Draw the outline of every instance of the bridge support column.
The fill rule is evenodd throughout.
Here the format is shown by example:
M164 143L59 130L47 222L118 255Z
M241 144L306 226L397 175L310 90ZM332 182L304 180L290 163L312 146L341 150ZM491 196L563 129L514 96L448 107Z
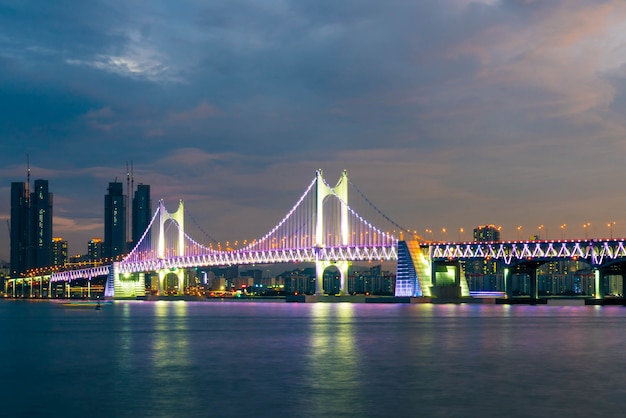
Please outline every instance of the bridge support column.
M158 294L163 295L164 290L165 292L166 283L165 281L167 276L172 273L177 275L177 279L178 287L177 291L177 295L184 295L184 289L185 273L184 269L177 269L174 271L165 269L167 270L159 270L158 275ZM142 272L142 279L145 280L145 276Z
M507 299L512 297L512 282L510 270L509 268L505 268L504 271L504 280L505 294Z
M595 299L602 299L605 297L604 286L604 279L605 273L598 269L594 269L595 283Z
M158 280L157 291L157 295L162 295L164 290L164 283L166 272L163 270L159 270L158 273Z
M185 272L182 268L177 270L178 284L178 295L182 295L184 294L185 276Z
M432 263L431 268L432 285L431 290L432 297L449 298L458 298L462 296L461 287L461 265L457 262L444 262L438 261Z
M538 290L537 269L535 268L530 268L527 272L529 276L529 285L530 289L529 295L531 299L538 299Z
M340 274L340 295L344 295L348 294L347 282L348 278L348 273L350 262L348 261L337 261L335 262L318 260L316 263L316 295L322 295L325 293L323 287L323 278L324 272L327 268L331 266L335 266L338 270Z

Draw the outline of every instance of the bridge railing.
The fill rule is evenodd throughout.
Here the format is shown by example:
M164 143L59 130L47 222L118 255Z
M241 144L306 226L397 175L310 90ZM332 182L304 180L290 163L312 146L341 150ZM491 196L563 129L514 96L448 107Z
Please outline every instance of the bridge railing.
M500 260L507 264L517 264L533 260L540 260L563 259L585 261L593 265L604 264L626 258L625 240L607 240L589 239L585 240L517 241L494 242L450 243L437 243L423 244L424 248L428 246L431 259L445 259L449 260L458 259L487 259Z

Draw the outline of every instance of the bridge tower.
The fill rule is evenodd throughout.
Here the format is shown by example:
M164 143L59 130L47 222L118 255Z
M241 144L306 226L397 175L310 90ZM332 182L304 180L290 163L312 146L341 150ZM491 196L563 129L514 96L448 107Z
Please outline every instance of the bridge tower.
M184 203L180 199L178 209L173 213L169 213L169 216L166 216L167 212L165 209L163 200L159 200L159 230L157 256L160 260L172 255L165 254L165 234L164 230L166 221L170 220L178 224L178 239L176 256L183 256L185 248L184 219ZM178 294L182 294L184 290L184 269L178 269L174 271L166 269L161 269L158 273L158 289L159 295L164 290L165 280L166 276L170 273L175 273L178 278Z
M348 181L347 170L344 170L337 184L332 189L323 181L322 170L316 170L316 201L315 224L315 244L319 249L325 246L323 223L323 204L326 197L333 195L338 196L341 202L340 218L341 244L345 246L349 245L350 233L349 229L348 208ZM348 270L350 265L350 261L328 261L316 259L316 294L319 295L323 294L323 274L326 268L332 265L338 269L340 274L340 295L347 294L347 288Z

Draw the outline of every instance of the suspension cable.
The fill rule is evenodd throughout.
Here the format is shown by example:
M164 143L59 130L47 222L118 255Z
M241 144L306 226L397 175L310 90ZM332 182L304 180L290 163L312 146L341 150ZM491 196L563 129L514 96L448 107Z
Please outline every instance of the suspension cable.
M386 215L371 202L360 190L351 180L352 179L348 178L349 183L358 193L371 207L373 209L386 220L392 224L401 231L409 231L409 230L401 226L397 223L395 222Z
M202 228L189 211L184 212L188 215L194 224L204 235L206 237L211 241L217 244L218 242L217 240L210 235Z

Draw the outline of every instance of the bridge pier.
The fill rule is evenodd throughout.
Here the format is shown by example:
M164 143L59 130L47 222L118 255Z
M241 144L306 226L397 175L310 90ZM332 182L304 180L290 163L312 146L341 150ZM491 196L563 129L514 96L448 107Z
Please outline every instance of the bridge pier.
M111 296L116 299L133 298L140 296L145 296L145 279L143 273L136 273L132 274L128 273L124 274L119 273L117 266L117 263L114 263L113 280L113 291Z
M510 266L510 268L505 268L504 273L505 289L506 297L510 299L514 297L513 292L513 280L512 278L513 274L522 275L528 275L529 279L529 299L539 299L538 288L538 282L537 269L541 263L539 262L529 262L527 263L519 264Z
M603 271L599 269L594 269L595 287L595 299L602 299L605 297L604 286L604 277L605 275Z
M167 269L163 270L158 270L158 294L162 296L165 291L166 283L166 279L169 274L175 274L177 277L178 288L177 291L177 295L180 295L184 294L184 287L185 273L184 269L176 269L174 270ZM145 277L144 273L139 273L143 276L143 280L145 281Z
M599 273L599 283L596 284L596 288L601 290L596 292L596 299L601 298L605 298L608 294L613 296L620 295L623 299L626 294L626 262L617 262L597 269ZM613 276L620 276L620 279L613 280L609 279ZM596 276L596 282L598 281Z
M323 287L323 276L325 271L328 267L332 266L336 267L340 274L340 291L339 295L343 296L344 295L348 294L347 284L348 274L350 263L349 261L335 261L337 262L318 260L316 263L316 284L315 295L324 295L325 293Z
M458 298L464 296L469 296L469 288L467 286L462 286L462 280L465 280L464 274L462 274L462 265L457 261L436 261L431 264L431 272L432 284L430 292L433 297L446 298Z
M539 298L538 291L537 268L532 268L527 270L527 273L529 277L530 297L532 299L537 299Z

